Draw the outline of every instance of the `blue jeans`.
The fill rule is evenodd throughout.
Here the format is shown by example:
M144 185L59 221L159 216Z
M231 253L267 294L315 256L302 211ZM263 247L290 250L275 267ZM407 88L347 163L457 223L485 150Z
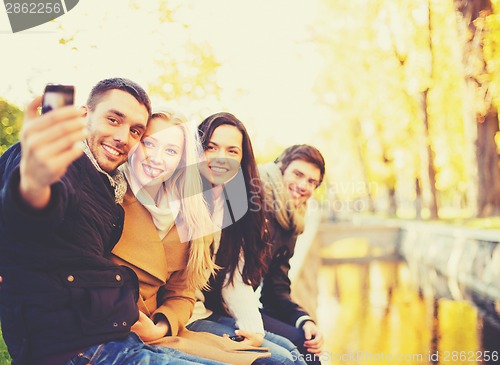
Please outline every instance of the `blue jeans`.
M263 365L274 365L278 364L293 365L307 365L302 359L295 345L285 338L266 331L262 345L264 347L268 347L271 353L271 357L257 360L253 363ZM221 336L225 334L233 335L235 330L237 329L235 321L232 317L220 315L214 313L210 317L192 322L186 326L189 330L197 332L209 332Z
M265 330L270 331L276 334L281 338L285 338L293 343L297 348L301 355L298 355L309 365L321 365L320 357L308 352L304 345L305 338L303 330L281 321L273 317L268 315L262 311L262 316Z
M131 364L138 365L191 365L196 364L219 365L223 365L223 363L187 354L180 351L162 346L152 346L143 343L135 333L130 333L127 338L121 341L113 341L103 344L90 347L69 361L66 365L127 365Z

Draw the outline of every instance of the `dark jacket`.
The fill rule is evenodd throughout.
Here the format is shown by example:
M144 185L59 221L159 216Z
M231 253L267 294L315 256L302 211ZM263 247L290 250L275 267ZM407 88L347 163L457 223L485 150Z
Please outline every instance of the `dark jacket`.
M114 202L113 191L106 177L95 169L88 157L84 155L74 162L60 181L52 186L50 204L42 211L35 211L25 204L19 194L19 180L20 144L15 144L0 157L0 275L4 278L0 294L0 318L3 335L14 364L34 364L38 359L85 348L93 345L123 338L129 333L130 327L137 319L138 282L134 273L128 268L117 266L106 259L121 234L123 223L123 209Z
M293 230L286 230L281 227L275 218L270 213L267 218L267 226L271 238L272 254L268 269L263 279L260 302L263 304L263 312L295 327L297 319L309 314L291 299L291 282L288 275L290 268L290 260L294 253L297 236Z

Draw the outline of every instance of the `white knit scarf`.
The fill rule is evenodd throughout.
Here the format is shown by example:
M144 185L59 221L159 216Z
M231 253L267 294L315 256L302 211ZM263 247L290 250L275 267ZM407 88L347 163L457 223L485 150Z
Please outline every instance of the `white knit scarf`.
M169 195L166 190L164 184L161 185L155 198L152 197L137 180L131 172L129 164L126 163L123 168L124 175L130 187L136 198L149 212L159 235L160 239L164 238L172 227L179 213L180 207L180 201L170 196Z

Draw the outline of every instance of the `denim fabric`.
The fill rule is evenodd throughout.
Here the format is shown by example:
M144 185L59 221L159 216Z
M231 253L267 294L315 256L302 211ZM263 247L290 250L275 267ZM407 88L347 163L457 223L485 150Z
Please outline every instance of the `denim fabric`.
M265 338L264 336L265 341L273 343L289 351L292 355L292 359L295 365L306 365L306 363L303 359L303 357L299 351L296 345L294 344L288 339L284 337L268 331L265 331Z
M223 363L187 354L180 351L162 346L151 346L143 343L135 333L131 333L124 341L113 341L103 344L90 347L69 361L66 365L128 365L132 364L137 365L190 365L195 364L218 365L223 365Z
M271 333L266 332L262 346L270 348L271 358L258 359L253 364L268 365L284 364L287 365L306 365L306 363L301 359L295 346L285 338ZM209 332L221 336L225 334L233 335L235 330L237 329L235 321L232 317L224 316L216 314L212 314L210 317L192 322L186 326L189 330L197 332Z
M285 338L291 342L296 346L296 350L293 354L295 359L298 355L307 365L321 365L320 358L308 352L304 345L305 340L304 331L270 316L263 312L262 315L265 330L277 335L278 335L278 338ZM286 345L280 345L287 348Z

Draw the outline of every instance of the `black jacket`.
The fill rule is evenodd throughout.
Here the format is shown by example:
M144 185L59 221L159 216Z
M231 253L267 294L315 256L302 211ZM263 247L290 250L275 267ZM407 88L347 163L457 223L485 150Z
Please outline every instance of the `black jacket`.
M0 294L0 318L3 336L15 365L36 363L36 359L85 348L93 345L123 338L129 333L130 327L138 318L138 279L130 269L117 266L105 258L119 239L123 223L123 209L114 202L113 191L106 177L95 169L85 154L72 164L62 179L52 187L50 204L42 211L35 211L25 204L19 194L19 180L20 144L15 144L0 157L0 275L4 278Z
M274 217L270 214L267 218L267 226L271 238L272 254L268 269L264 276L263 280L260 300L263 306L263 312L290 325L295 326L297 321L300 317L308 315L306 311L291 299L291 282L289 278L290 262L294 252L297 236L293 230L286 230L282 228Z

